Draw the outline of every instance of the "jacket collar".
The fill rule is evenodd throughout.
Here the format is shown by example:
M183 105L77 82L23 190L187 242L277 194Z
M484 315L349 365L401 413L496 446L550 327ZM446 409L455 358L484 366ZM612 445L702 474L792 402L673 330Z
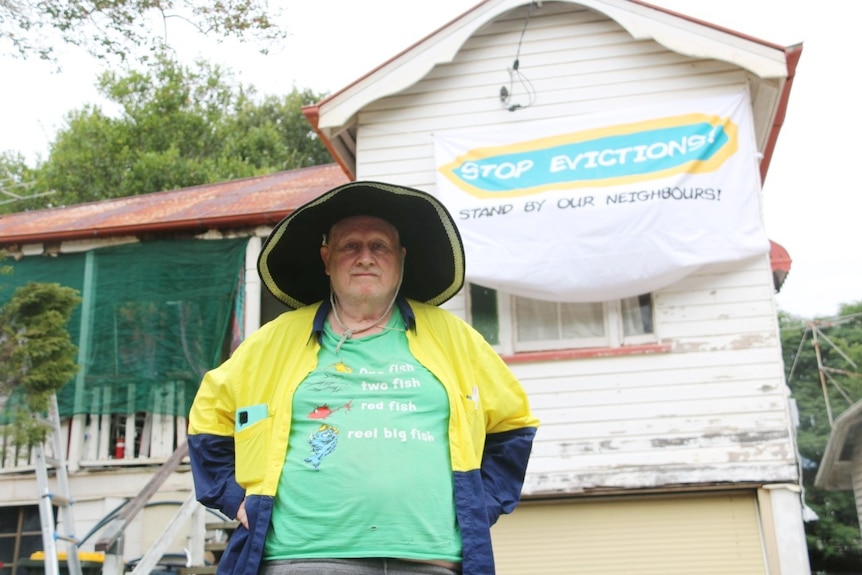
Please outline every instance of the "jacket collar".
M328 300L323 300L315 315L312 327L312 333L316 338L318 342L321 340L326 320L331 309L331 302ZM415 330L416 324L415 315L411 307L406 298L398 296L395 303L399 310L404 323L405 330Z

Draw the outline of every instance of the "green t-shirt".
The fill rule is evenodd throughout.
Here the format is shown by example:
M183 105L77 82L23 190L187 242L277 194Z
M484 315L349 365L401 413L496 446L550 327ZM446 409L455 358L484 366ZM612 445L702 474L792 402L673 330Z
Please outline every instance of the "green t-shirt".
M455 517L448 436L449 402L443 385L410 354L400 314L396 311L383 333L345 340L336 355L339 338L326 325L318 358L318 366L298 388L293 398L293 417L288 450L275 501L271 527L266 541L265 560L300 558L340 558L383 557L461 561L461 539Z

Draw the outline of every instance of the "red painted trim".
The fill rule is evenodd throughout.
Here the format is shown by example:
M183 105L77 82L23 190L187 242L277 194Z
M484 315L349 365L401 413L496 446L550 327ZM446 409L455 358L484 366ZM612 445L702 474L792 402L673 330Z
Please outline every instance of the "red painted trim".
M556 361L561 360L594 358L661 353L669 353L672 349L672 345L667 343L655 343L620 347L618 348L597 348L575 349L529 352L518 353L511 355L505 355L501 357L507 364L543 361Z
M794 82L796 70L802 51L802 44L797 45L786 48L785 53L787 65L787 75L779 101L778 105L763 153L763 157L760 163L760 168L761 182L765 181L777 140L785 119L788 104L791 90Z
M787 58L788 75L777 114L765 147L760 169L762 183L766 176L780 128L783 123L784 115L795 70L802 49L801 45L786 47L663 7L652 4L645 0L630 0L631 2L680 19L771 48L784 51ZM410 51L469 15L491 0L484 0L437 29L341 89L325 97L315 104L310 106L308 111L303 111L316 132L335 160L342 168L351 180L355 178L328 138L318 130L317 126L320 110L331 101L356 86L379 70L400 58Z
M342 157L335 148L332 142L319 128L319 122L320 108L321 104L313 104L302 107L301 111L311 126L313 130L327 149L330 155L341 168L350 181L355 181L355 175L347 165Z
M255 214L241 214L219 217L176 220L161 222L147 222L132 224L95 227L90 229L80 229L47 233L37 232L3 236L0 240L1 246L10 246L34 243L59 242L68 241L162 233L197 233L211 229L236 228L246 228L262 225L273 225L291 213L292 209Z
M396 54L384 62L369 71L344 87L325 97L316 104L318 108L323 107L329 102L344 93L353 88L377 72L381 69L394 62L409 52L466 17L471 13L480 9L481 6L492 1L490 0L483 0L438 28Z
M647 8L670 15L676 18L690 22L724 33L768 47L780 50L785 50L784 46L747 34L698 18L664 7L656 5L644 0L630 0L633 4L638 4Z

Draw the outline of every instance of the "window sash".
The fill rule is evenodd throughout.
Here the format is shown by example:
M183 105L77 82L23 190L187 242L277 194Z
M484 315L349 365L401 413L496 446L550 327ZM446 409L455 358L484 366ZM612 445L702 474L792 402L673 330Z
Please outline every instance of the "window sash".
M513 347L515 351L532 351L569 348L600 347L608 345L608 329L604 303L583 303L553 302L534 300L512 295L514 313L512 316L514 327Z
M653 295L648 294L607 302L576 303L543 301L500 293L495 290L471 284L468 295L471 322L501 354L550 350L596 348L611 348L655 342Z
M42 545L41 521L38 506L34 505L4 508L0 514L0 522L3 526L0 530L0 563L5 564L8 570L3 572L13 575L20 571L18 565L20 560L29 558L31 553L40 549Z

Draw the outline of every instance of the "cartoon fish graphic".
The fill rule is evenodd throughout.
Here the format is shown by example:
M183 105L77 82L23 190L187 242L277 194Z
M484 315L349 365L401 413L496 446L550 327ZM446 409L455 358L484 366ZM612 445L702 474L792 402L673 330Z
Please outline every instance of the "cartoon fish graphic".
M315 471L319 471L319 467L323 459L334 451L337 445L339 429L327 424L322 424L317 431L311 434L308 441L314 454L304 459L304 462L311 464Z
M334 365L335 370L339 372L346 373L352 373L353 371L354 370L342 362L338 362L338 363Z
M345 404L332 410L326 403L313 409L308 415L308 419L325 419L337 411L344 409L350 411L352 404L352 399Z
M326 369L333 369L337 372L344 373L352 373L353 369L341 361L340 362L328 365Z

